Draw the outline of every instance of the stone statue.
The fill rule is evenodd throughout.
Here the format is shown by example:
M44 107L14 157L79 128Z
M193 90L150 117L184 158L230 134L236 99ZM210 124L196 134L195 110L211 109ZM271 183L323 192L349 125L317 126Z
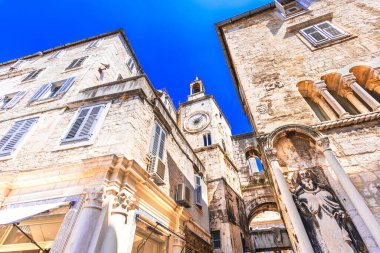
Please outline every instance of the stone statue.
M319 183L319 177L310 169L303 169L299 171L295 181L296 185L294 192L294 198L304 222L305 226L316 253L357 253L368 252L363 243L349 217L346 213L330 187ZM320 173L323 173L321 169Z

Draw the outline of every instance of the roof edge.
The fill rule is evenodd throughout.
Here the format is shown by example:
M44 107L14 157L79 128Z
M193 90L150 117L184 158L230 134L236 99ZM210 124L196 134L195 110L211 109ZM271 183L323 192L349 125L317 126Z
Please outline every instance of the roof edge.
M16 58L3 62L0 63L0 67L4 65L10 64L15 62L19 60L24 60L39 56L41 56L41 52L43 55L58 50L62 50L62 49L81 44L89 41L102 38L107 37L111 35L115 35L120 34L124 40L127 44L129 50L130 50L133 57L138 66L139 71L143 74L144 73L142 68L133 50L129 41L126 36L123 28L119 28L119 29L93 36L83 39L72 42L71 42L58 46L48 49L31 54L17 58Z

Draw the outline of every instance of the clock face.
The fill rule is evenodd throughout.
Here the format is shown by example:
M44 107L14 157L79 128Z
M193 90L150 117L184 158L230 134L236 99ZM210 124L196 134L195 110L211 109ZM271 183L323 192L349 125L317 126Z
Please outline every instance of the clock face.
M192 115L186 120L185 125L185 130L189 132L197 132L202 130L207 127L210 121L209 118L208 114L200 112Z

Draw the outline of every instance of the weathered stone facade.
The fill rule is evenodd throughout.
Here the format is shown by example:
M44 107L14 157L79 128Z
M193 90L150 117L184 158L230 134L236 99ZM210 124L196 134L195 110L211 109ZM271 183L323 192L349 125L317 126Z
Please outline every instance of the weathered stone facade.
M379 88L380 46L379 28L380 7L379 2L362 0L334 1L278 1L277 6L273 3L217 24L217 29L242 105L254 128L263 165L267 174L292 243L293 250L297 252L345 252L345 247L356 252L380 252L379 187L380 182L379 171L379 109L380 105ZM307 227L308 221L302 209L304 204L310 209L308 200L304 202L302 193L307 191L301 180L311 182L314 186L309 189L327 189L325 195L334 200L336 210L334 215L341 213L349 219L340 224L338 219L329 223L333 228L335 222L339 223L340 229L350 235L350 246L336 238L334 245L323 230L319 229L314 233L313 227ZM301 10L290 16L280 8L291 2L301 6ZM319 173L320 167L328 180L321 181L311 178ZM340 245L340 250L334 250L335 245ZM326 222L321 219L317 223Z
M24 135L18 130L22 138L10 153L0 155L0 199L1 211L22 208L23 213L32 212L30 206L43 209L45 204L71 201L73 206L60 216L56 231L49 240L35 239L37 243L53 252L136 252L138 247L140 252L179 252L186 247L187 252L211 252L205 169L178 127L175 112L170 111L162 97L153 87L141 69L123 32L117 31L63 46L22 58L25 62L16 68L11 68L16 60L4 63L0 67L1 97L21 91L27 92L12 108L3 108L0 112L0 129L3 143L12 132L7 131L18 121L38 117L37 121ZM37 247L27 240L21 245L12 231L7 224L18 223L13 220L0 224L0 236L5 242L0 240L0 252L7 252L13 250L33 250ZM43 84L61 80L76 76L66 93L42 99L32 99ZM151 150L157 150L155 135L158 123L167 138L161 137L159 150L164 168L161 183L153 177L152 162L158 162ZM101 112L95 120L84 119L85 125L80 125L78 110L94 105L101 105ZM190 192L189 206L184 207L176 201L179 184L185 182ZM87 138L64 143L77 124L82 132L91 131ZM32 225L28 231L27 224L49 218L31 216L19 223L33 238L37 235ZM81 57L87 57L81 66L67 70L72 61ZM200 204L194 205L193 190L201 186ZM37 69L43 69L34 80L23 81L28 74ZM56 59L49 58L60 50L65 50ZM55 92L53 86L40 94ZM198 175L200 179L196 184L193 175ZM95 47L88 46L99 40ZM12 136L14 142L18 141L17 136ZM149 235L150 241L143 243ZM5 144L0 146L3 152Z

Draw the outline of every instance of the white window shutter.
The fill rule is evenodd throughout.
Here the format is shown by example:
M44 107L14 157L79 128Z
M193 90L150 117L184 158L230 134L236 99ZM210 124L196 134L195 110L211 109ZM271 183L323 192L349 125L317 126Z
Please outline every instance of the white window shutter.
M31 118L33 119L28 119L20 121L15 122L9 131L1 138L0 143L0 156L4 156L12 154L12 152L16 149L18 145L22 140L33 125L37 122L38 118Z
M71 86L75 79L75 77L71 77L69 78L65 81L65 82L60 88L57 93L57 95L63 94L63 93L67 92L67 91Z
M166 140L166 133L158 122L155 122L155 126L154 133L152 138L150 154L153 156L158 156L162 161L164 157L165 144Z
M41 98L41 95L45 93L47 89L49 89L51 85L51 83L47 83L47 84L42 85L38 91L32 96L31 101L39 100L38 99L40 96Z
M105 106L106 105L96 105L96 106L81 108L75 120L70 127L68 132L62 141L62 143L75 141L86 140L90 139L97 122Z
M100 115L100 113L103 108L103 106L94 106L88 114L88 115L82 127L79 132L79 137L90 138L92 134L94 127Z
M152 152L150 152L152 156L156 156L158 153L158 151L160 143L161 128L159 124L156 121L155 126L154 133L152 138L151 151Z
M158 155L161 160L163 160L164 155L164 151L166 138L166 133L162 130L164 129L161 129L160 144Z
M3 108L11 108L17 104L21 99L23 97L24 97L27 92L25 91L19 91Z
M195 182L194 197L195 203L200 206L202 206L202 192L201 181L201 177L197 175L195 175L194 178L195 178Z

